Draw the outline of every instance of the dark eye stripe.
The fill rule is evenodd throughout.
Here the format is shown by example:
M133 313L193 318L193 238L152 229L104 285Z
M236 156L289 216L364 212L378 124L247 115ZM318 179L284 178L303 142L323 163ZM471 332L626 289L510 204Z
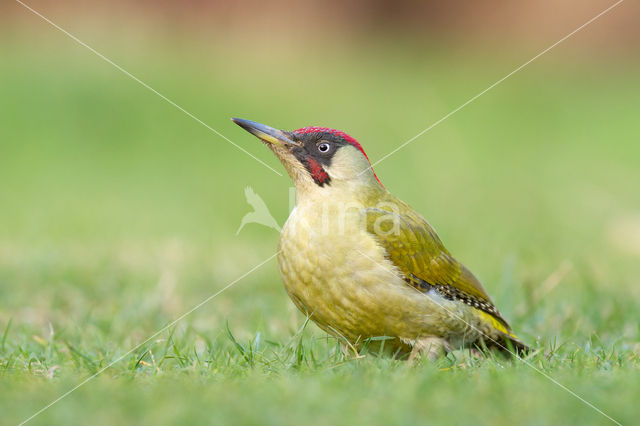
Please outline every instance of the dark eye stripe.
M369 160L367 155L364 151L361 145L355 139L344 132L335 129L324 127L308 126L310 127L305 127L292 131L292 133L299 137L305 135L317 135L323 137L320 135L328 134L339 137L356 148ZM374 171L374 176L380 185L383 186Z

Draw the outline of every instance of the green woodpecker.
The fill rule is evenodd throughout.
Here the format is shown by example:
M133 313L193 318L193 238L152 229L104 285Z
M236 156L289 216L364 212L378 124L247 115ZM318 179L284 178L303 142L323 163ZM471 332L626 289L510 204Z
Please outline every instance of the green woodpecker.
M385 189L373 171L367 156L358 142L344 132L322 127L307 127L288 132L251 121L233 118L234 122L263 141L281 161L295 185L296 205L282 229L279 242L278 264L286 290L297 307L321 328L356 349L383 345L385 351L412 358L423 353L433 360L453 349L468 347L479 349L494 347L505 352L511 349L521 353L529 350L514 334L480 283L469 270L451 256L429 223L418 213Z

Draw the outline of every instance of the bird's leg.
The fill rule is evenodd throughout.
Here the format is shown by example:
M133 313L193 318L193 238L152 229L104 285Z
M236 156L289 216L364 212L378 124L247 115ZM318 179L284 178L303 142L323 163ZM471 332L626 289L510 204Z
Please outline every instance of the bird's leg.
M471 347L469 351L471 356L476 359L482 359L486 357L486 356L482 351L475 347Z
M434 361L445 355L450 351L450 345L444 338L430 336L432 337L428 337L418 338L412 342L412 349L408 359L409 362L414 362L420 355L426 355L430 361Z
M364 355L361 355L358 350L356 346L355 347L352 343L346 342L340 342L340 346L343 357L343 361L345 359L355 359L364 358Z
M342 355L342 359L340 360L344 360L352 357L353 355L353 351L350 347L350 346L343 342L340 342L340 347Z

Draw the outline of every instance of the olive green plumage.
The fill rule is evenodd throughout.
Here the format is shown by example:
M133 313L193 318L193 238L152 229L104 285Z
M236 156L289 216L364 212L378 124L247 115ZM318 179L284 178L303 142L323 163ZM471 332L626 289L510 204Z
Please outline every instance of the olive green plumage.
M493 326L503 334L495 341L489 339L484 342L487 346L493 346L503 351L510 350L509 345L520 352L528 351L528 347L521 342L511 331L509 324L502 316L477 278L448 252L435 231L425 219L409 206L385 190L375 201L375 205L390 206L400 206L400 210L382 207L366 209L367 229L384 248L388 259L401 271L406 282L421 291L435 290L446 298L459 301L485 312L499 322ZM380 224L378 230L374 229L376 223Z
M386 336L391 339L373 341L395 355L413 358L420 353L435 358L453 349L464 347L494 347L504 352L525 352L529 350L514 334L478 280L448 252L434 230L420 214L386 190L377 179L363 150L354 139L342 132L325 128L307 128L286 132L245 120L233 119L236 123L261 139L281 161L295 184L297 203L282 230L279 243L278 261L285 288L296 306L320 327L356 349L370 344L373 337Z

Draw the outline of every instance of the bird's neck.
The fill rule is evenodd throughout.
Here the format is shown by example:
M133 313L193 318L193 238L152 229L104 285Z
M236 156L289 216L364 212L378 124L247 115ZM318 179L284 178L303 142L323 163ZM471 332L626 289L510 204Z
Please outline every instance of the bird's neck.
M320 212L324 210L370 208L375 206L379 201L387 198L388 192L381 186L377 184L363 183L359 181L350 181L332 180L330 184L321 186L315 184L311 185L296 185L296 206L302 207Z

